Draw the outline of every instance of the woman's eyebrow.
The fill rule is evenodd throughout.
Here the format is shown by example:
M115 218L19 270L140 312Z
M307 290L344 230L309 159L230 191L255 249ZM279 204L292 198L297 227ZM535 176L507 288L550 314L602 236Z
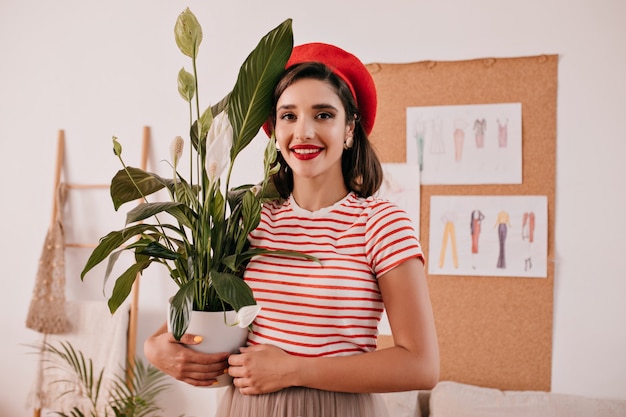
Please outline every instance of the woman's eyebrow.
M324 103L320 103L312 106L313 110L326 110L330 109L331 110L338 111L337 107L333 105ZM278 106L276 109L277 111L282 110L291 110L298 107L294 104L285 104Z
M338 110L335 106L330 104L321 103L313 106L314 109L331 109L336 111Z
M276 110L287 109L292 109L296 107L295 105L291 104L285 104L276 108Z

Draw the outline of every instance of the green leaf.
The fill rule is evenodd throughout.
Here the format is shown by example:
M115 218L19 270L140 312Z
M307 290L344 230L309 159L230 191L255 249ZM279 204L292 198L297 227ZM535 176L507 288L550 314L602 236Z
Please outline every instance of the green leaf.
M261 204L252 191L247 191L244 196L242 203L242 227L243 229L241 237L237 243L237 252L241 252L248 240L247 239L248 234L257 227L260 222L260 216Z
M157 233L145 233L137 240L125 246L125 249L135 249L139 248L140 250L146 247L151 242L157 241L161 238L161 234Z
M192 145L198 154L204 154L206 151L206 139L208 130L200 132L203 135L198 139L198 125L197 121L194 121L191 127L189 132Z
M179 288L178 292L172 297L169 308L169 325L175 339L179 340L186 331L188 327L192 309L193 307L193 299L196 282L190 281Z
M116 417L145 417L158 415L157 412L162 410L158 407L158 396L163 392L169 388L169 383L168 376L150 364L146 365L142 360L135 358L133 367L130 363L126 368L132 370L131 384L128 385L125 377L126 373L124 372L120 375L116 375L111 387L109 404L115 412Z
M52 379L49 383L54 384L63 382L69 388L61 395L70 394L76 399L71 403L80 403L81 407L87 411L91 417L102 415L97 413L105 403L97 399L102 395L108 397L106 405L112 409L117 417L147 417L161 410L157 404L157 396L169 388L168 376L151 365L146 365L141 359L137 358L133 361L134 366L129 363L126 368L119 366L119 372L113 375L113 370L109 370L105 375L105 368L94 369L93 359L88 357L81 351L74 348L69 341L58 341L59 347L47 342L42 343L38 350L47 352L43 360L49 364L48 369L58 369L54 374L57 379ZM83 417L86 416L78 407L74 407L68 415L55 410L55 414L60 416ZM131 383L127 385L126 378L126 369L132 369ZM104 416L110 415L107 408L104 408ZM106 385L107 391L102 390Z
M290 56L293 47L292 20L287 19L261 39L257 46L246 59L240 69L237 80L230 97L228 107L228 115L233 128L233 146L231 150L231 161L251 142L270 115L273 91L281 75Z
M93 369L93 363L92 359L86 359L82 351L78 351L72 346L70 342L59 342L61 347L58 348L45 341L41 348L64 362L68 366L64 367L57 360L49 359L44 359L52 364L51 366L59 369L59 371L66 372L72 371L75 375L75 378L69 378L52 382L65 382L75 386L60 395L80 393L81 396L89 400L89 404L97 404L104 373L104 367L96 374ZM81 416L83 415L78 408L74 408L71 414Z
M188 7L178 16L174 29L175 39L177 45L182 53L187 56L192 58L196 58L201 41L203 37L202 29L197 19Z
M260 220L260 215L261 205L259 201L250 189L244 196L242 202L243 208L242 212L244 223L244 229L246 230L246 234L254 229L258 224Z
M214 220L218 221L219 220L223 220L225 217L224 196L219 188L216 188L213 198L210 202L207 202L207 204L210 204L210 214Z
M182 67L180 71L179 71L177 80L178 82L178 91L181 96L185 101L190 102L193 98L195 94L195 78L192 74L188 72Z
M276 188L276 187L272 181L270 181L266 183L266 184L263 188L259 194L259 199L260 197L261 202L271 201L281 198L280 194Z
M144 248L137 252L141 254L161 259L174 260L178 259L182 256L180 253L172 251L160 243L158 242L151 242Z
M127 167L127 169L123 169L117 172L111 181L110 194L116 211L125 203L139 199L152 194L171 184L173 180L166 180L153 173L147 172L141 169L132 167Z
M232 188L228 191L227 196L229 206L232 211L238 204L240 204L243 198L247 191L251 189L254 185L250 184L246 184L236 187Z
M217 103L212 106L211 107L211 111L213 115L216 115L222 112L227 107L230 97L230 93L229 93L224 97Z
M199 187L196 185L192 186L187 183L183 178L179 176L179 179L175 187L173 181L168 186L173 195L175 195L177 201L181 202L189 207L196 207L198 202L197 201L197 196L199 192Z
M264 170L266 174L265 176L268 177L268 173L270 172L272 166L275 162L277 158L277 154L276 141L272 139L267 141L266 147L264 153Z
M202 114L199 120L200 120L201 134L202 137L206 137L207 134L213 121L213 114L211 108L212 107L208 107Z
M139 224L117 231L111 232L101 239L97 247L94 249L81 273L81 280L83 280L86 273L105 259L115 250L134 236L139 235L147 231L157 231L153 225Z
M224 258L221 262L233 271L239 270L241 266L247 264L248 261L255 256L260 255L276 255L300 258L315 262L321 265L321 261L316 257L296 251L276 250L257 248L249 249L239 254L240 255L234 254Z
M123 251L123 250L113 252L109 257L103 281L103 295L105 292L105 288L109 278L113 270L113 268Z
M122 147L117 138L118 137L113 136L112 138L113 144L113 149L114 155L119 156L117 157L121 156L122 151Z
M182 224L188 227L192 227L193 219L195 215L185 204L178 202L158 202L156 203L141 203L127 213L126 224L128 224L146 219L164 211L172 215Z
M225 209L224 198L220 189L216 188L212 201L207 202L210 217L214 220L212 224L207 224L207 229L210 225L211 230L206 230L204 235L210 238L210 242L205 242L206 246L210 243L213 250L213 259L220 259L224 250L226 250L224 241L226 225L225 218Z
M239 310L243 306L256 304L251 288L245 282L241 277L231 274L211 271L211 279L214 287L219 297L232 306L235 310Z
M113 314L126 299L132 290L132 286L138 274L150 265L152 261L145 261L143 262L139 262L132 265L121 275L116 280L112 294L108 301L109 310Z
M234 255L227 256L223 258L222 263L228 268L232 271L237 271L238 264L237 259L238 259L238 255L236 254L232 254Z

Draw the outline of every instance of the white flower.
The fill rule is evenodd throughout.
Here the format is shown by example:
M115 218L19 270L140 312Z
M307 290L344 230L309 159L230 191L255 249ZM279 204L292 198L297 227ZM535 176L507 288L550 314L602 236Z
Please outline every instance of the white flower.
M230 152L233 142L233 130L225 110L214 118L208 133L206 141L207 150L206 163L206 170L208 176L211 182L223 174L230 160Z
M243 328L248 327L253 321L261 310L261 306L257 305L249 305L243 307L239 309L236 316L234 325L239 326L237 327Z
M176 136L172 142L170 146L170 154L174 167L176 167L182 155L184 146L184 139L180 136Z

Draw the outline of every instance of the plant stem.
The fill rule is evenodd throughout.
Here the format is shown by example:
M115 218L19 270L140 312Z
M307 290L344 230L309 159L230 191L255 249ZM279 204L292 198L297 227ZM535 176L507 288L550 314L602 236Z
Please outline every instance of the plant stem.
M192 148L193 150L193 145L191 142L191 137L190 140L190 144L189 149L190 147L189 156L189 168L190 178L189 176L190 182L190 187L193 187L193 155ZM189 120L190 130L193 125L193 123L192 106L191 101L188 102L189 106Z
M205 201L206 197L205 193L211 191L206 188L207 186L203 168L206 160L206 146L202 144L202 134L201 115L199 99L198 78L196 54L194 53L192 59L192 64L195 88L196 120L197 154L196 169L199 187L197 202ZM199 204L196 208L199 218L195 225L196 230L192 234L193 245L195 245L195 261L192 266L195 269L196 287L195 295L198 308L203 309L206 302L206 297L200 287L201 287L204 280L203 274L205 263L208 261L199 255L205 253L204 242L201 237L204 228L205 216L200 211L200 207L205 207L205 204ZM190 117L193 119L191 105L190 101ZM210 258L210 248L206 253ZM193 123L191 123L191 129L193 129Z

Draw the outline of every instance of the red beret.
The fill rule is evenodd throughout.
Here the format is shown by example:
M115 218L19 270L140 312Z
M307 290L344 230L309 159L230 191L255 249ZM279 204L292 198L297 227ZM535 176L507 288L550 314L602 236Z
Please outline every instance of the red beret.
M369 135L374 125L377 107L377 97L375 85L371 75L363 63L354 55L333 45L322 43L309 43L294 47L285 68L297 64L307 62L319 62L325 64L338 76L344 80L352 92L360 112L360 120L365 132ZM270 136L271 131L269 122L263 126L266 133Z

